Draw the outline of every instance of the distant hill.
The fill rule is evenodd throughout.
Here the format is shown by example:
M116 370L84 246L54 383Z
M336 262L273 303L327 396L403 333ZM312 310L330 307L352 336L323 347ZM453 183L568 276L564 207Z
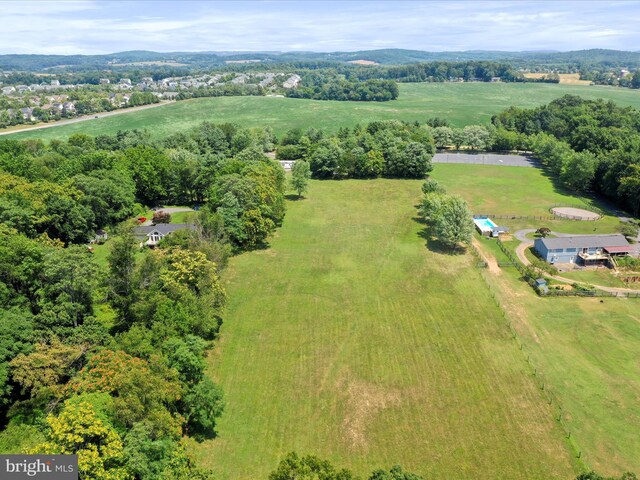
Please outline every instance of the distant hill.
M192 68L207 68L224 65L229 62L252 60L273 64L284 63L303 63L307 62L340 63L359 61L373 62L385 65L400 65L420 62L485 60L492 61L507 61L516 66L548 66L569 65L573 66L596 65L607 67L621 67L640 68L640 52L597 49L565 52L535 51L512 52L504 51L487 51L435 52L401 49L379 49L350 52L175 52L130 51L103 55L26 55L20 54L0 55L0 71L71 71L117 69L155 65L162 66Z

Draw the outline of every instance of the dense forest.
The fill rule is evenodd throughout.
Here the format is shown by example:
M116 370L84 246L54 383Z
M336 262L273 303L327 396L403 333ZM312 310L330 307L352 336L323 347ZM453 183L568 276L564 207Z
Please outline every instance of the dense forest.
M75 136L62 143L0 141L0 408L3 430L0 436L0 451L79 454L82 479L204 479L211 475L195 467L182 445L185 436L201 439L214 436L216 420L224 408L223 391L204 374L206 352L215 340L222 319L226 296L218 276L230 254L262 245L284 217L284 170L262 153L273 148L271 133L266 129L243 130L231 125L202 124L198 129L153 143L145 133L129 132L110 137ZM140 249L131 218L162 202L192 204L206 200L190 226L169 236L153 250ZM100 261L86 244L100 227L109 229L108 256Z
M432 169L431 160L435 149L429 126L396 121L370 122L366 127L344 128L334 135L328 135L324 131L312 128L306 130L294 129L287 132L280 142L277 152L277 158L293 160L303 159L308 161L314 178L373 178L382 176L400 178L423 178Z
M585 100L579 97L567 95L546 105L532 109L511 108L493 117L492 122L498 129L495 134L497 145L503 149L530 148L550 170L567 188L577 193L593 192L603 195L637 215L640 211L640 112L630 107L620 107L611 101L597 100Z
M361 101L385 101L394 100L398 97L399 93L398 87L395 81L387 80L372 79L361 81L351 81L343 79L329 78L328 80L325 75L314 74L307 74L303 76L303 84L300 88L292 89L286 91L286 96L293 98L306 98L318 100Z
M401 82L425 82L466 81L481 81L488 82L498 77L501 81L513 82L518 81L526 81L524 77L513 67L507 63L483 61L449 62L439 61L438 62L420 63L406 65L385 67L376 67L368 69L357 69L350 75L359 76L379 75L380 78L391 79Z

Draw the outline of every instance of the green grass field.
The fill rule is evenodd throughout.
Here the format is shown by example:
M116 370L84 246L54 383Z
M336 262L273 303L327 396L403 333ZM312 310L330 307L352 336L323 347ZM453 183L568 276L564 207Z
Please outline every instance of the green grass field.
M606 474L619 475L625 470L640 472L640 440L636 428L640 421L640 362L640 301L629 299L593 299L577 298L541 299L521 280L515 267L505 267L500 275L484 274L508 312L509 317L524 343L524 349L538 370L538 378L561 402L563 409L563 421L571 432L572 438L582 451L582 458L588 466ZM522 168L440 164L435 166L434 175L450 192L462 195L475 210L524 215L542 215L548 203L590 203L586 200L562 194L538 169ZM606 217L598 222L578 222L559 220L545 223L554 229L570 233L605 233L615 232L616 218ZM623 286L605 271L591 272L587 271L564 275L581 281L616 286ZM483 239L481 243L483 250L500 261L507 260L494 241ZM537 221L510 221L512 228L538 228ZM515 248L517 242L507 242L509 248Z
M278 231L269 249L234 257L224 275L230 300L220 340L210 358L210 372L225 390L227 408L219 423L219 437L193 446L202 464L213 469L220 479L263 479L283 455L292 450L319 455L363 475L375 468L399 464L428 478L484 479L572 478L577 467L561 431L528 370L528 365L509 333L500 312L469 255L454 256L429 250L419 235L422 225L416 222L414 205L420 196L420 181L382 180L367 181L313 181L307 200L289 202L284 226Z
M501 275L484 274L497 293L524 345L524 350L538 370L538 379L561 403L563 421L580 451L586 465L604 474L617 476L626 471L640 471L640 439L636 431L640 420L640 365L637 360L640 354L640 301L629 299L603 299L575 298L541 299L519 277L515 268L504 268Z
M604 207L593 200L572 195L555 185L545 174L543 170L535 168L452 164L435 164L433 175L449 192L461 195L468 203L473 213L524 216L551 216L549 210L552 205L560 203L589 206ZM594 222L587 222L558 219L549 220L505 219L496 219L498 223L509 227L512 232L526 228L537 228L545 226L563 233L590 234L615 233L619 221L615 216L608 215Z
M628 89L609 87L541 84L478 83L421 83L417 84L400 84L400 96L398 100L389 102L353 102L319 101L270 97L226 97L195 99L150 109L41 130L12 134L11 138L41 138L47 140L66 137L75 133L84 133L94 135L115 133L119 130L147 128L155 136L159 137L190 128L206 120L218 123L234 122L247 127L270 125L278 135L291 128L313 126L334 131L343 126L351 127L359 123L363 124L373 120L398 119L410 121L425 121L431 117L438 116L447 118L456 126L479 123L484 124L489 123L491 116L512 105L524 107L531 107L546 103L565 94L581 95L586 98L603 98L610 99L622 105L640 106L640 92Z

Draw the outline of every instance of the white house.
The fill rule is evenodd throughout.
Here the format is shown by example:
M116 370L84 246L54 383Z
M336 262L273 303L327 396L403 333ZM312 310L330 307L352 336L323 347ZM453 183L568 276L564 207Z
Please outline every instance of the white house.
M156 245L165 237L178 230L188 229L192 230L195 229L195 225L189 224L156 224L156 225L136 227L133 232L136 237L142 240L147 239L141 243L141 246L147 246L152 247Z

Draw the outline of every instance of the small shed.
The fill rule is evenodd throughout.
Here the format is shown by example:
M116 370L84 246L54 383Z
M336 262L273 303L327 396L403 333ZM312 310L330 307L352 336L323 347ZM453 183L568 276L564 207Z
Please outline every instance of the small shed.
M545 294L549 292L548 286L547 284L547 280L543 278L539 278L535 280L534 284L536 288L540 293Z

